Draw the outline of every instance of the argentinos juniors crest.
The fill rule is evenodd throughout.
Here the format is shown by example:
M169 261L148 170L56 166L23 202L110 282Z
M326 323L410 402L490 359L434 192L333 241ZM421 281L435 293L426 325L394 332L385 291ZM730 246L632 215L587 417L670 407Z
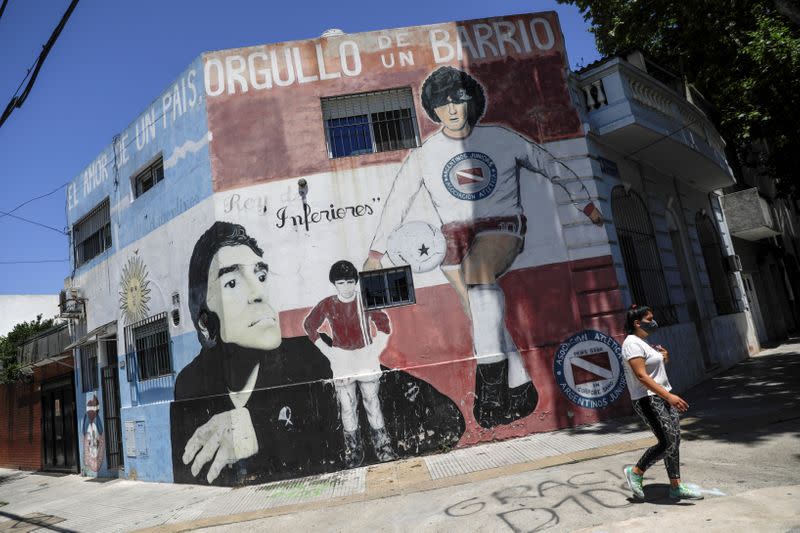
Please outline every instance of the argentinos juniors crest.
M497 182L497 168L489 156L480 152L463 152L450 159L443 168L442 177L445 187L453 196L462 200L475 201L488 197L495 189Z
M594 409L608 407L622 395L626 387L622 365L620 345L610 336L596 330L585 330L571 337L559 347L554 360L554 374L560 390L574 403L582 407Z

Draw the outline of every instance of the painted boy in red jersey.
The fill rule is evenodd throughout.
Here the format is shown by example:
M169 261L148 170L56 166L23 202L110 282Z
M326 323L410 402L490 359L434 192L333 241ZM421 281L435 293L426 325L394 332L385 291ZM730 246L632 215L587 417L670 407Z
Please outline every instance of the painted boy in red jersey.
M329 360L333 374L336 393L340 409L345 443L345 462L348 467L359 466L363 460L364 453L358 426L358 397L356 391L358 385L369 425L373 448L377 459L383 463L397 458L387 433L379 396L381 372L379 357L386 346L391 329L388 316L381 310L364 311L357 293L358 273L353 264L345 260L336 262L330 269L329 279L336 289L337 294L324 299L314 307L304 321L304 328L308 336ZM319 329L325 327L331 332L330 336ZM371 326L375 326L376 334L372 335Z

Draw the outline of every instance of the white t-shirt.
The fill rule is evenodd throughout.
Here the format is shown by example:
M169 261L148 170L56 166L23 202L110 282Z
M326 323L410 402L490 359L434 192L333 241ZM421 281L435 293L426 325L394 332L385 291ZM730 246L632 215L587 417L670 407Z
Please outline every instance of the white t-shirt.
M645 362L645 369L649 376L657 383L669 391L671 390L662 355L655 349L642 339L635 335L628 335L622 345L622 355L628 364L625 364L625 371L628 388L632 400L636 400L649 395L654 396L656 394L645 387L639 380L633 372L629 362L633 358L643 358Z
M552 176L554 163L549 155L519 134L500 126L476 126L466 139L452 139L440 131L426 140L421 147L411 151L399 171L386 200L371 250L384 253L389 234L401 223L418 193L424 188L440 217L442 224L486 218L517 215L522 213L519 191L519 167L538 174L549 180Z

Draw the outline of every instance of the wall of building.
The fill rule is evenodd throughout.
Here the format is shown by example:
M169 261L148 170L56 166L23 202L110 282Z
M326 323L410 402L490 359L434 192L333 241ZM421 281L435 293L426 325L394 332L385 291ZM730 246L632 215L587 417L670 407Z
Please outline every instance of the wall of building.
M172 383L149 383L138 391L131 391L127 385L125 366L125 327L145 317L171 309L172 293L179 292L185 302L186 295L185 282L180 282L172 274L185 269L184 254L179 247L185 242L184 225L168 225L169 221L184 216L212 194L208 146L210 134L207 130L202 61L198 58L167 87L165 91L84 170L69 184L67 191L68 222L71 227L107 197L111 202L112 244L109 249L74 270L69 283L80 290L85 302L85 317L76 329L87 332L113 321L118 354L117 361L107 361L104 349L99 350L98 389L84 392L81 385L80 350L76 350L76 395L79 420L87 420L87 404L102 424L105 410L100 373L106 364L118 365L121 388L122 428L126 421L137 422L142 410L128 410L139 406L142 397L154 405L172 399ZM163 158L164 180L135 199L133 177L159 157ZM82 472L89 476L118 474L108 470L105 456L86 464L84 446L81 447ZM151 480L171 481L171 468L157 468L150 475ZM163 444L169 451L169 438L156 433L153 449L158 457L158 445ZM144 242L155 258L143 263L139 254L145 252ZM201 210L193 211L193 216L208 220L212 218ZM81 423L80 430L85 441L88 423ZM175 364L181 364L180 351L176 349ZM172 341L179 346L179 332ZM135 478L135 466L130 475Z
M717 230L723 255L733 254L733 246L721 211L710 196L687 185L690 176L666 176L645 160L630 157L594 136L589 146L592 153L614 163L618 171L616 175L604 174L598 186L598 195L609 199L615 186L625 186L636 192L644 202L652 225L669 300L677 315L677 323L660 329L653 336L653 341L669 348L671 361L667 368L670 382L676 390L683 391L702 381L710 368L728 367L757 352L757 343L754 329L742 311L745 307L743 290L739 274L730 274L721 282L730 284L737 313L719 315L697 230L697 216L707 215L712 219ZM624 262L613 225L608 225L608 229L614 266L626 306L635 303L627 281ZM601 203L605 212L611 213L611 207ZM672 236L671 231L677 232L678 245Z
M0 295L0 336L7 335L18 323L34 320L41 314L44 320L51 318L58 314L58 295Z
M42 462L41 437L41 407L39 403L39 395L35 385L32 381L28 383L18 382L0 385L0 466L7 468L15 468L27 470L37 470L41 468Z
M42 466L42 428L41 383L72 372L70 360L36 367L30 379L22 380L7 384L0 384L0 467L27 470L40 470Z
M71 223L107 196L112 197L113 248L77 270L72 283L86 292L86 331L115 320L125 445L125 476L149 480L236 485L311 474L597 421L629 411L617 341L622 339L622 313L629 302L622 261L611 220L610 191L625 182L642 192L651 210L670 292L683 321L661 333L681 342L672 374L679 389L695 384L702 375L701 338L688 322L685 296L667 228L667 209L677 213L689 260L698 260L694 214L706 198L587 139L568 86L563 38L554 12L329 37L204 54L180 77L198 89L197 104L172 121L156 120L166 103L163 95L127 132L138 151L111 178L79 176L67 192ZM421 147L330 159L320 98L410 87ZM356 270L412 265L415 303L364 314L330 280L344 260ZM142 318L177 309L181 320L168 322L173 373L152 379L126 379L131 329ZM467 107L486 101L466 140L454 141L426 102L440 93ZM174 162L163 185L132 201L126 180L160 151ZM454 271L424 257L428 251L447 253L446 233L452 246L464 234L463 257L447 257L446 266L461 267L471 286L465 293ZM710 287L699 265L693 280L707 317ZM476 240L468 232L476 222L493 231ZM620 171L609 173L598 156L616 161ZM93 403L95 392L79 393L78 405ZM524 248L509 233L521 233L525 216ZM446 86L448 75L459 76L461 85ZM98 161L107 163L116 152L111 147ZM87 475L110 474L101 464ZM320 340L322 332L335 339L332 347ZM143 142L151 121L157 134ZM98 391L98 417L105 407Z

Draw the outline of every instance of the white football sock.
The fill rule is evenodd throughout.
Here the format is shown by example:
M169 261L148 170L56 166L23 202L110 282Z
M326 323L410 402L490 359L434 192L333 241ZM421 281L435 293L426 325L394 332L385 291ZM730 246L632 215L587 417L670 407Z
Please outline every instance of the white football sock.
M502 289L496 284L470 285L467 291L471 309L474 351L478 364L486 364L499 362L506 359L504 348L504 333L505 327L504 323L505 301Z
M504 350L509 360L508 371L509 388L514 388L531 381L531 379L525 367L520 353L507 328L504 326Z

